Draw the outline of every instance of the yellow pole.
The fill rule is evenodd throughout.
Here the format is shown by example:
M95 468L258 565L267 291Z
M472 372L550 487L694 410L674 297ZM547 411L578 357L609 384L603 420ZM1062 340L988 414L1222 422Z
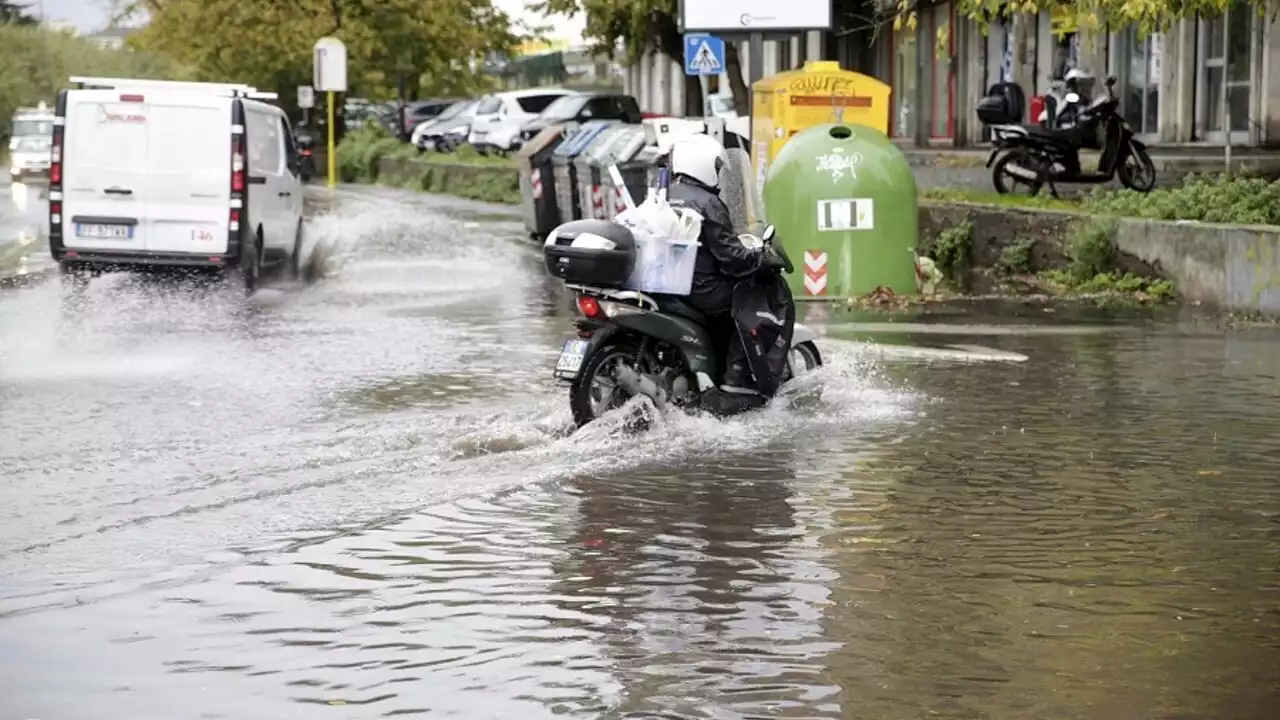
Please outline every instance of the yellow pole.
M334 188L336 184L336 162L335 139L335 116L334 99L335 93L332 91L327 91L327 138L328 188Z

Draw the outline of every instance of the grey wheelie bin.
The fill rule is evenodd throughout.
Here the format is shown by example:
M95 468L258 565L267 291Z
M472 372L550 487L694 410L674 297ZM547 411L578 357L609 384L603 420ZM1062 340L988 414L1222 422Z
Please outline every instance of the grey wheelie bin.
M599 219L604 217L603 206L604 200L598 177L594 175L593 170L598 164L598 159L606 155L626 126L619 123L614 123L600 134L574 161L576 171L578 199L583 218Z
M614 124L603 121L594 121L582 124L577 132L560 144L553 153L552 162L556 201L561 223L579 219L583 217L576 190L576 169L573 162L581 152L597 138L602 132Z
M645 169L655 161L658 155L657 146L647 146L644 130L636 126L629 126L628 131L616 142L609 156L605 158L598 169L604 196L605 219L612 219L626 208L622 193L608 170L611 164L617 166L623 179L624 186L636 203L643 201L647 190Z
M522 200L522 214L526 228L532 237L544 237L561 222L556 204L555 185L552 170L552 155L569 134L565 126L557 124L546 127L525 144L516 155L516 163L520 173L519 182Z

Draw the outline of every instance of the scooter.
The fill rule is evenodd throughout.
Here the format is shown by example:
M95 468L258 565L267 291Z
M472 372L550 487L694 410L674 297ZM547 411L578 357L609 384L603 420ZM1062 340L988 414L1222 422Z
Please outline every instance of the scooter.
M578 337L565 341L554 371L554 378L569 386L572 414L579 428L637 396L646 396L661 411L673 406L686 411L704 410L719 416L731 415L765 406L774 392L732 394L721 389L721 358L705 317L678 296L605 288L586 284L566 283L566 288L575 293ZM778 385L823 365L813 331L793 322L789 339L783 331L779 336L779 348L786 350ZM780 274L795 270L782 247L774 241L774 228L768 225L761 238L766 260L760 272L770 276L791 307L795 305ZM566 239L583 232L621 242L629 233L623 226L603 220L578 220L556 229Z
M1073 127L1059 129L1027 124L997 124L991 126L994 146L987 160L997 192L1004 194L1015 191L1013 185L1025 185L1027 194L1034 195L1047 184L1053 197L1058 197L1055 183L1104 184L1118 177L1125 187L1140 192L1149 192L1156 185L1156 171L1145 144L1135 138L1131 125L1118 113L1119 101L1112 91L1117 79L1111 75L1105 82L1106 95L1080 111L1078 120ZM1096 135L1100 126L1104 135L1098 172L1086 173L1080 169L1079 149L1093 145L1088 140ZM1080 96L1071 91L1063 98L1067 104L1079 103Z

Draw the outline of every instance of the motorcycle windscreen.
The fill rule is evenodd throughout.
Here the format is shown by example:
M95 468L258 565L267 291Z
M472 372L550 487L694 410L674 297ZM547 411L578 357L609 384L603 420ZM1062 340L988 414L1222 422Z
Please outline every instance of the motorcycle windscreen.
M758 235L763 232L765 221L762 190L751 167L750 156L744 148L731 147L724 150L725 161L719 174L720 184L720 196L726 205L732 219L734 232L739 234L749 232Z

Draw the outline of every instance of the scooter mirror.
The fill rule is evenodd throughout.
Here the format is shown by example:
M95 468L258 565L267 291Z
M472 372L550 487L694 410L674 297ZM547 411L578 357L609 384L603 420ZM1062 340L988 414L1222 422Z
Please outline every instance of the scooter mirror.
M776 233L776 227L770 224L765 227L762 234L762 239L765 241L771 241L774 237Z
M1118 81L1116 75L1109 75L1105 81L1105 85L1109 88L1115 85Z
M1077 93L1071 92L1066 94L1064 99L1068 103L1076 103L1080 101L1080 97Z

